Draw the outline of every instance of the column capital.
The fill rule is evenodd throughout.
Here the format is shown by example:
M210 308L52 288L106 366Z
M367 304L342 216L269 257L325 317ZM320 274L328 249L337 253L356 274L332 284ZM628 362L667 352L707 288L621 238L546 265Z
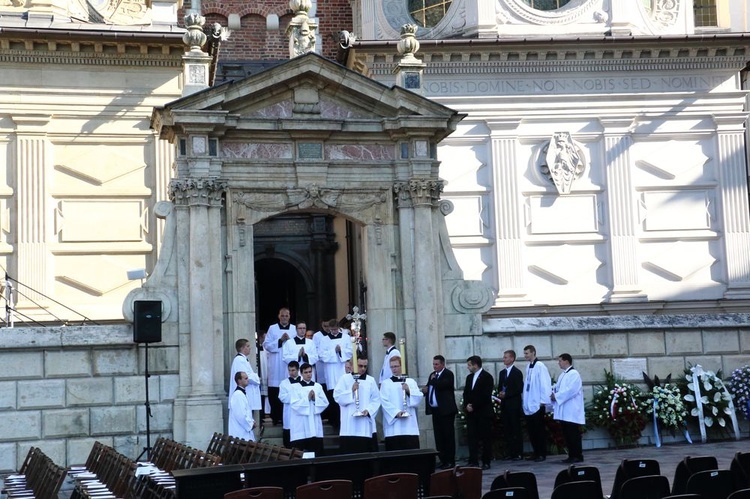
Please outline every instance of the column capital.
M625 116L626 117L608 117L600 118L599 121L603 129L605 135L610 134L618 134L623 135L632 133L634 128L637 124L633 118Z
M426 205L432 206L437 204L444 187L444 183L442 180L428 179L412 179L406 182L398 182L394 184L394 192L398 198L398 207L403 208L415 206Z
M169 196L177 206L221 206L223 194L227 188L227 184L225 181L213 178L203 179L185 178L187 179L174 179L170 182L169 189Z

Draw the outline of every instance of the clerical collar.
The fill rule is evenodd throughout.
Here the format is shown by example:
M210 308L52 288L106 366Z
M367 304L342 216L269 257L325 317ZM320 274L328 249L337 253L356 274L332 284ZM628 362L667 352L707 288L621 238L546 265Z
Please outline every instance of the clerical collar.
M295 335L294 340L297 345L300 345L305 344L306 337L299 338L301 337Z
M394 344L393 346L391 346L387 349L386 354L387 355L389 354L396 348Z
M316 383L313 381L308 381L300 380L299 382L301 386L307 387L308 386L312 386Z
M245 389L241 387L238 385L235 389L235 391L240 391L244 394L246 394L246 393Z
M291 384L298 383L300 382L300 378L299 376L297 377L290 377L288 378Z
M328 335L330 339L336 339L340 338L342 334L340 330L337 334L329 333Z
M404 376L392 376L391 379L391 381L395 382L400 383L404 382L406 377Z
M279 329L284 330L289 330L290 328L290 324L288 324L285 326L281 325L281 323L278 323L278 325Z
M364 374L359 375L358 380L362 380L366 379L367 376L366 373Z

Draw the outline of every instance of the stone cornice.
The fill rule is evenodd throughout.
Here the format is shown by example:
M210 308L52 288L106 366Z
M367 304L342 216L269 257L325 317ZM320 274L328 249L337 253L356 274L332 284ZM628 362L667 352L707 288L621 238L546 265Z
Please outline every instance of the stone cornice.
M28 51L6 50L0 49L0 63L41 64L70 65L115 66L139 66L156 67L179 68L182 62L180 58L170 54L126 54L96 53L85 53L38 51Z

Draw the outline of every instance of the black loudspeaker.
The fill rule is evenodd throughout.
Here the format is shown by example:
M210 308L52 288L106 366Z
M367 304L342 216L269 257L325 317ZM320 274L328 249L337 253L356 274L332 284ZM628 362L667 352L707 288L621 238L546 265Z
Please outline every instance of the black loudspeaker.
M150 343L162 341L161 321L162 309L162 302L153 300L140 300L134 302L134 314L133 341L137 343Z

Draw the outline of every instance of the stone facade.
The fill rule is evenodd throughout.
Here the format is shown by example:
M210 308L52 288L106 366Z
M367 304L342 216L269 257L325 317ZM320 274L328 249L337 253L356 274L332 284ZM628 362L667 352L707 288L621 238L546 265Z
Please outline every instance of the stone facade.
M145 351L143 345L137 346L132 341L131 326L86 326L82 327L3 329L3 346L0 355L0 470L18 469L30 446L39 446L58 464L84 463L94 441L98 440L129 456L137 457L146 445ZM152 414L150 425L152 445L159 436L171 437L173 430L173 404L177 395L179 383L177 347L172 336L166 335L163 343L149 348L149 396Z

